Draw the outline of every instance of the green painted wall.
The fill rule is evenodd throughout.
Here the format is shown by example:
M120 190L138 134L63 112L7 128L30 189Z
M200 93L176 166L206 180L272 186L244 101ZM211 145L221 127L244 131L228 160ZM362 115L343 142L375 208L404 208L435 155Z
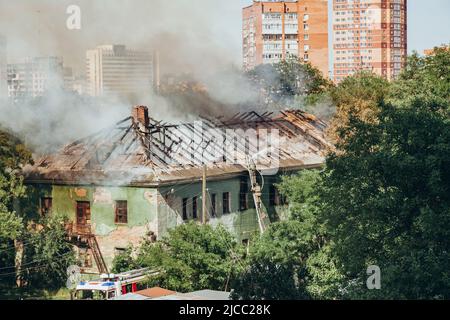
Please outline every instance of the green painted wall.
M200 221L202 213L201 182L194 182L159 188L113 187L46 185L28 185L28 196L24 207L28 208L25 214L31 217L38 217L41 197L53 197L52 213L68 217L72 221L76 222L76 201L88 201L91 205L91 224L92 230L97 236L98 241L106 262L110 266L116 253L115 248L124 248L129 244L138 245L148 231L153 231L160 238L167 234L167 231L183 223L182 210L182 198L188 198L187 208L189 220L193 219L193 197L197 195L197 220ZM251 192L248 189L248 210L239 211L239 200L241 184L240 176L219 181L207 181L208 195L216 194L216 217L209 216L209 223L213 225L223 225L236 236L238 241L249 239L259 231L258 221ZM272 222L287 216L287 207L270 207L270 185L279 181L279 176L264 177L264 186L262 198L263 204L270 217ZM128 223L124 225L115 224L115 203L119 200L127 200L128 208ZM226 191L230 193L230 209L231 213L223 214L223 195ZM210 211L210 196L207 201Z
M47 184L41 184L39 185L30 185L26 186L26 197L20 200L17 210L22 216L30 220L37 220L40 216L41 198L45 198L52 197L52 186Z
M85 201L90 202L91 208L91 223L96 234L102 236L108 234L121 226L115 223L115 201L122 200L128 200L128 227L141 226L149 223L156 222L157 214L156 190L152 189L125 187L90 187L79 186L79 187L55 185L51 186L47 185L29 185L27 192L28 196L25 204L21 207L28 207L28 204L33 204L33 209L26 214L36 216L39 212L39 206L41 197L53 197L52 213L69 218L72 222L76 220L76 205L77 201Z
M131 244L137 246L148 231L157 231L157 189L145 188L78 186L46 185L27 185L27 197L21 204L22 211L31 219L35 219L39 216L41 197L52 197L52 214L66 217L76 223L76 201L85 201L90 202L91 210L91 230L96 234L99 245L106 262L110 267L115 254L116 248L124 248ZM128 210L128 224L115 224L115 204L116 200L127 200Z
M207 187L209 195L207 200L208 206L208 210L210 210L210 198L212 194L216 194L216 217L209 217L209 224L216 225L222 224L237 237L238 241L251 238L259 229L256 211L254 208L253 196L249 190L248 195L248 205L249 209L244 211L239 211L239 200L241 177L236 177L227 180L215 181L207 181ZM166 187L159 189L160 195L160 199L158 207L159 235L162 236L166 234L168 229L174 227L179 224L183 223L182 213L182 204L183 198L188 198L188 203L187 208L189 220L193 219L192 208L193 210L192 198L197 195L197 221L201 219L202 204L201 193L202 184L200 182L189 184L182 184L170 187ZM279 177L266 177L262 199L264 207L271 217L271 221L275 221L284 216L285 207L269 207L270 200L269 185L279 181ZM224 192L229 192L231 199L231 213L227 214L222 214L223 210L223 199L222 197Z

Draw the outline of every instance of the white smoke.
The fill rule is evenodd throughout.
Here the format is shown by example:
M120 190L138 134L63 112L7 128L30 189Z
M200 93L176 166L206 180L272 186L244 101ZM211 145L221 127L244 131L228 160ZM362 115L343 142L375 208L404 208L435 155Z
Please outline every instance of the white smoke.
M246 103L254 97L249 83L240 76L240 58L241 54L240 21L241 4L213 0L179 0L175 1L155 0L118 0L113 2L106 0L62 0L58 1L46 0L0 0L0 31L8 37L8 62L19 62L28 57L47 56L63 56L65 66L73 67L76 75L85 75L85 51L103 44L125 44L128 48L150 52L159 51L161 59L161 72L173 74L188 73L192 79L207 85L209 97L224 104L235 103ZM174 108L171 101L156 96L149 92L131 100L123 97L113 97L97 99L82 98L52 87L44 98L26 101L16 104L4 100L0 105L0 126L15 131L38 151L52 150L70 141L84 136L114 123L129 115L132 104L148 105L152 116L167 121L196 111L194 105L184 111L181 103ZM69 30L66 26L67 15L66 10L69 5L78 5L81 10L81 30ZM198 113L205 111L199 107Z

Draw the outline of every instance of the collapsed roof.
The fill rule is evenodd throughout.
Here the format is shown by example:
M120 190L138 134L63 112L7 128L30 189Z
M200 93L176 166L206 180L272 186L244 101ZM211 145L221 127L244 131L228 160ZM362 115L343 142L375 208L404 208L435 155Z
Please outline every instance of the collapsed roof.
M30 183L46 183L82 185L86 184L107 185L151 186L168 184L173 182L198 180L202 177L203 164L207 167L208 179L216 179L239 174L245 171L250 163L255 163L259 170L291 170L310 167L317 167L323 164L325 152L330 146L325 137L326 124L314 116L298 110L259 113L253 112L239 113L228 119L221 118L205 119L193 123L173 124L162 123L148 116L148 108L143 106L133 107L133 115L112 126L92 135L67 145L55 154L43 156L32 166L25 168L26 181Z

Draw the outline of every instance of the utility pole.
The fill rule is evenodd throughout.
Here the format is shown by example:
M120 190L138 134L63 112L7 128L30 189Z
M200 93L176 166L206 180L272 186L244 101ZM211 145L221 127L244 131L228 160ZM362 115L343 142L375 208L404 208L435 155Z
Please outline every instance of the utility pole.
M207 167L205 163L203 166L202 189L202 223L205 224L207 223L207 218L206 214L207 206L207 198L206 191L207 193L206 185L207 171Z

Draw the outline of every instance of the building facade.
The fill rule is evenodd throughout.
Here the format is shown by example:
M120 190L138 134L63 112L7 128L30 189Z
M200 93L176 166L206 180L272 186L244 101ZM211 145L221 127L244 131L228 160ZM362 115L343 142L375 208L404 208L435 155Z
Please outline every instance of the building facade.
M1 35L0 36L0 99L7 96L8 95L7 78L7 42L5 37Z
M407 55L407 0L333 0L333 55L334 65L333 78L335 82L340 82L346 77L363 70L373 72L389 80L395 79L400 73L406 63Z
M8 96L13 99L20 98L33 98L43 96L51 89L64 89L64 78L63 59L60 57L37 57L33 58L29 58L22 62L7 65Z
M87 68L86 72L87 90L87 94L93 96L100 96L113 94L124 95L130 95L144 93L151 91L153 86L153 69L152 56L150 53L131 50L122 45L104 45L92 50L88 50L86 54L86 64Z
M275 187L282 175L294 173L299 170L321 167L324 162L324 152L329 146L324 137L325 123L311 115L298 111L284 111L278 115L246 113L228 120L221 118L220 122L206 122L204 128L214 128L218 134L216 143L208 130L203 136L209 143L206 149L201 140L195 146L193 141L201 134L198 124L164 125L148 116L148 108L136 106L131 116L112 127L68 145L56 154L43 156L31 167L24 168L28 195L21 213L38 222L40 216L52 214L67 217L71 222L67 229L73 240L81 262L86 272L103 272L110 267L115 256L130 245L138 246L144 238L153 241L162 237L172 228L189 221L205 222L214 225L223 225L240 241L247 241L260 230L260 222L265 224L286 218L288 210ZM230 147L236 152L227 152L225 157L215 155L228 143L223 141L223 132L247 127L261 137L269 130L279 130L280 144L277 148L274 141L273 148L279 149L279 159L275 162L277 170L257 179L262 187L258 202L265 215L258 215L252 191L253 180L245 163L236 162L235 158L242 158L254 141L240 134L241 139L230 138ZM203 162L207 166L206 193L206 222L202 213L202 182ZM276 151L271 148L264 160L275 157Z
M297 1L256 1L250 6L243 9L243 65L245 70L249 70L260 64L278 62L292 55L312 64L320 70L324 76L329 76L328 18L328 0L301 0Z

